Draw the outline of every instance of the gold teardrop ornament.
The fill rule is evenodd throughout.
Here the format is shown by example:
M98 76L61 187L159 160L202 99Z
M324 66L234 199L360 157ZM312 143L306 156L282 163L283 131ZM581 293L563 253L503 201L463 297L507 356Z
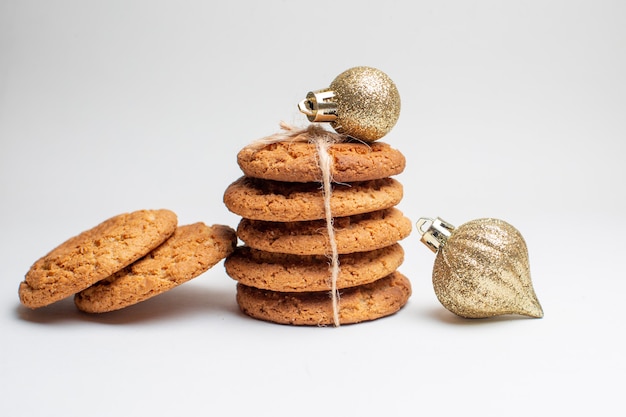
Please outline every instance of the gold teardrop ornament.
M467 318L483 318L502 315L515 314L538 318L543 317L543 310L536 296L531 279L527 246L520 232L505 221L491 218L472 220L456 228L440 218L433 219L423 218L417 222L417 229L422 236L420 240L436 254L432 277L434 290L439 300L445 308L459 316Z

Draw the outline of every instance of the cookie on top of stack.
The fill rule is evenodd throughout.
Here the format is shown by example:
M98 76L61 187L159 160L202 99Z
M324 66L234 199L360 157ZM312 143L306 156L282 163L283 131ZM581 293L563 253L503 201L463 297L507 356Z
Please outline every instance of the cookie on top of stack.
M264 145L253 144L241 149L236 158L244 175L231 184L224 193L224 203L230 211L242 217L237 228L237 234L243 244L227 257L224 264L228 275L237 281L237 303L244 313L254 318L282 324L305 325L333 325L333 304L331 300L330 242L326 224L324 193L320 183L322 178L318 150L312 139L316 129L312 125L292 139ZM411 234L411 222L396 206L402 199L403 187L394 177L405 169L405 159L401 152L380 141L367 144L362 142L337 139L327 149L331 164L332 189L330 203L339 267L335 286L340 291L338 315L340 324L357 323L376 319L396 313L405 305L411 294L410 281L397 270L405 256L399 241ZM326 131L326 135L340 137L335 133Z
M224 225L208 226L201 222L179 226L177 215L168 209L142 210L117 215L67 240L42 257L33 264L20 284L18 292L21 303L27 307L34 309L47 306L73 295L77 309L90 313L102 313L117 310L143 301L165 292L202 274L233 251L237 240L234 229Z

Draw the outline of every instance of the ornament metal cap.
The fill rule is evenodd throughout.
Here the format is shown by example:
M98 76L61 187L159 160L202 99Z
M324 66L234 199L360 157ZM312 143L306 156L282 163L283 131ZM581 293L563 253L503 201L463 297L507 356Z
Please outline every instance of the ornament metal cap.
M305 99L298 104L298 109L305 114L310 122L328 122L337 133L347 135L363 141L372 142L384 136L391 130L398 120L400 111L400 96L394 83L386 74L375 68L362 66L349 69L340 74L333 80L328 88L312 91L307 94Z
M298 104L299 111L305 114L310 122L331 122L337 120L337 103L333 100L335 97L335 93L328 89L324 89L311 92L308 93L305 99Z
M439 250L447 241L455 227L449 223L438 217L434 219L428 218L420 218L416 224L418 231L422 236L420 240L423 243L434 252L437 253Z

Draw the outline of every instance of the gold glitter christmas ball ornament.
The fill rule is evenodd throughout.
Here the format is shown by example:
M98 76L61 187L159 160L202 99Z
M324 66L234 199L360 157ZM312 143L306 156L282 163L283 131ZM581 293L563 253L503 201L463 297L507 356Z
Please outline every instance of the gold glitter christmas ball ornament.
M298 107L301 112L305 114L310 122L328 122L336 132L364 141L371 142L383 137L393 128L399 118L400 110L400 96L394 83L385 73L375 68L361 66L349 69L340 74L333 80L328 88L309 92L304 100L299 103Z
M420 240L436 254L432 278L435 292L442 305L450 311L464 318L482 318L510 314L517 314L537 318L543 317L543 311L535 294L531 280L527 246L520 232L509 224L501 220L490 218L474 220L466 223L457 228L439 218L434 219L422 218L417 223L417 229L422 236Z

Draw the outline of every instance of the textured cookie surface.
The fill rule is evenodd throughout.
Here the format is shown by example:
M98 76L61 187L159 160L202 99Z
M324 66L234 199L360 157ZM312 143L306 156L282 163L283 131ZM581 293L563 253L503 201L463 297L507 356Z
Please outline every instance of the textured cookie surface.
M312 220L325 218L323 193L319 183L289 183L258 179L247 177L241 177L227 188L224 195L224 202L228 209L234 213L248 219L283 222ZM403 188L401 183L391 178L382 179L346 184L335 184L331 193L331 211L335 217L344 217L393 207L401 201L403 194Z
M81 291L96 282L109 276L150 252L173 234L177 226L177 215L170 210L140 210L134 212L117 215L86 231L66 241L35 262L26 275L19 288L20 301L27 307L36 308L45 306Z
M239 237L247 246L264 251L301 255L326 255L331 253L325 220L280 223L253 220L242 218L238 226L237 233ZM412 227L411 221L396 207L388 209L353 216L334 218L335 239L339 254L369 251L388 246L401 240L409 235Z
M238 154L237 158L239 166L246 176L265 179L289 182L319 182L322 177L317 158L317 150L315 145L307 142L281 142L272 144L259 149L249 146L242 149ZM399 174L404 170L406 162L402 153L383 142L375 142L369 145L357 142L346 142L330 145L328 151L332 158L331 174L334 182L352 182L383 178Z
M203 273L232 252L236 244L236 232L227 226L219 225L207 226L203 222L178 227L173 235L161 245L144 257L113 275L76 294L74 300L76 305L80 310L91 313L101 313L120 309L140 302L169 290Z
M304 256L260 251L240 245L225 261L226 272L232 278L245 285L257 288L285 292L299 292L330 291L330 271L328 257L321 255L312 255ZM341 289L369 283L388 275L397 269L402 263L404 259L404 252L400 244L395 244L374 251L340 255L339 260L340 270L337 280L337 287Z
M328 292L293 293L268 291L246 286L238 282L237 287L237 302L242 312L256 319L282 324L320 326L333 324L332 306ZM405 305L411 294L411 286L409 280L397 271L388 276L368 284L351 288L341 291L339 315L339 320L341 324L357 323L376 319L396 313Z

